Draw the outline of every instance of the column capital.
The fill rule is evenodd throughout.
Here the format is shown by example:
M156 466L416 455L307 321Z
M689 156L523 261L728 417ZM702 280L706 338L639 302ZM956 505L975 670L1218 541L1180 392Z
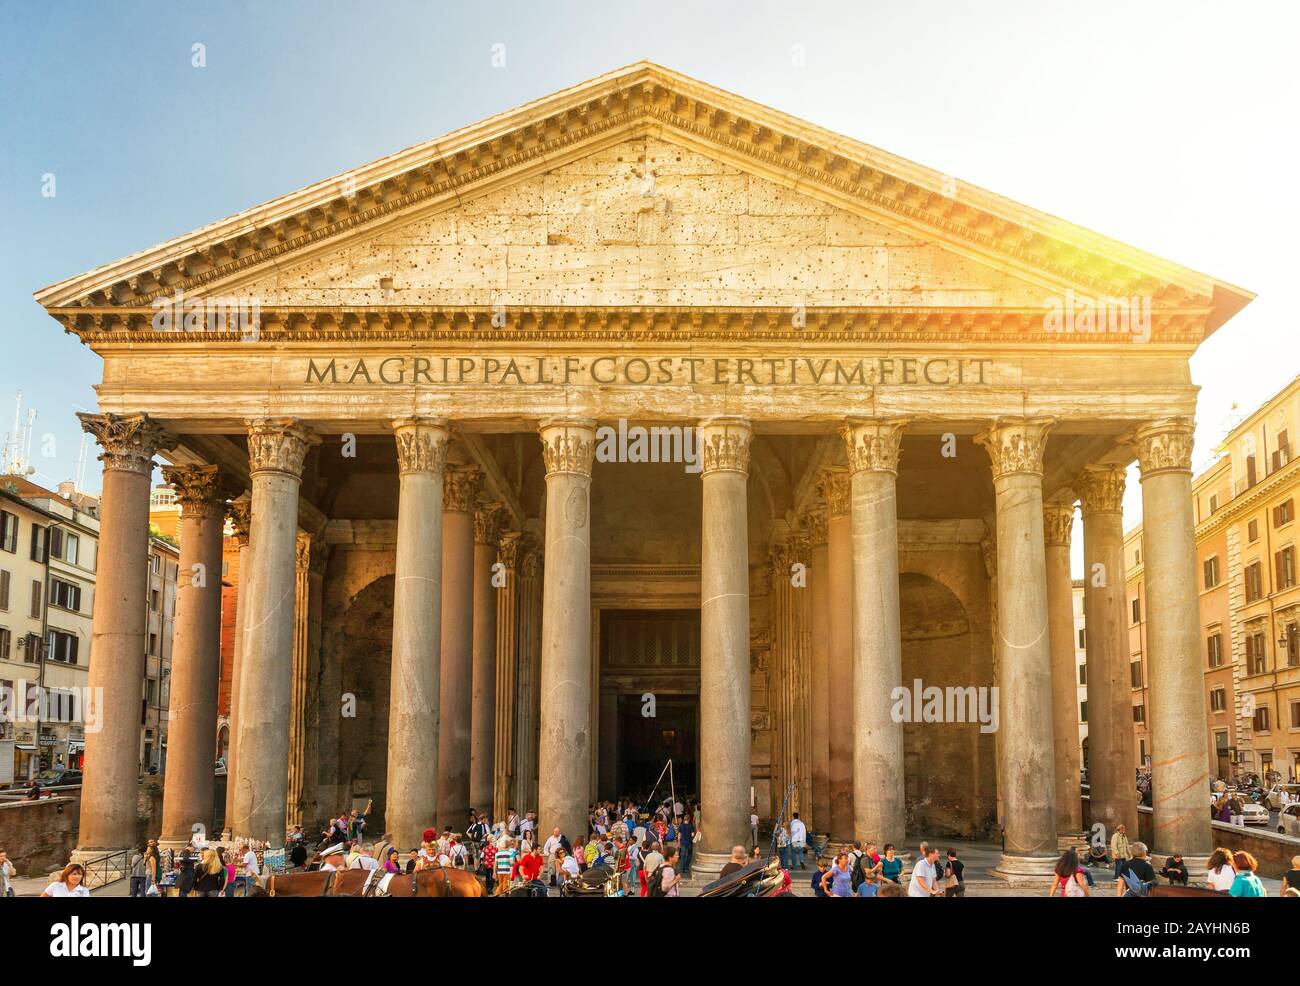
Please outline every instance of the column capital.
M1043 475L1043 456L1049 434L1057 420L1051 417L998 418L975 437L975 442L985 448L991 460L994 480L1013 474Z
M697 429L702 459L702 475L718 472L736 472L747 476L753 435L749 420L740 417L720 416L700 420Z
M227 493L226 479L217 465L165 465L161 470L165 481L173 487L182 509L182 518L207 518L224 516Z
M156 452L173 448L177 445L177 438L146 414L119 415L110 413L99 414L82 412L77 414L83 429L94 437L103 450L98 458L104 465L105 470L115 470L150 475L153 467L152 458Z
M822 471L817 484L818 491L827 504L827 513L830 518L849 515L850 510L850 473L844 468L829 468Z
M498 557L507 571L516 571L523 555L525 537L520 531L506 531L501 534L498 544Z
M280 472L299 479L306 454L311 447L320 443L320 438L296 417L274 417L257 419L246 419L245 423L249 430L248 444L251 475L261 472Z
M1051 546L1070 547L1075 511L1074 502L1051 502L1043 504L1043 512L1045 543Z
M1190 472L1194 432L1194 421L1189 418L1170 418L1149 423L1138 428L1125 439L1132 446L1138 458L1142 480L1153 474L1168 471Z
M1076 479L1073 485L1080 499L1083 517L1105 512L1117 513L1121 512L1126 482L1126 469L1120 466L1110 465L1095 465L1086 467Z
M534 579L542 575L544 557L542 552L534 547L530 547L523 555L521 566L521 574L527 578Z
M509 516L502 503L494 502L479 505L475 512L474 524L475 540L476 544L496 547L500 541L504 525Z
M456 464L447 467L443 473L443 512L454 512L469 513L475 510L477 498L481 487L482 473L476 464Z
M802 516L800 524L812 547L826 546L828 539L828 517L825 509L816 509Z
M840 429L840 435L844 441L851 474L866 471L878 471L896 474L903 432L911 419L898 417L894 418L849 418Z
M234 536L241 547L248 545L251 529L251 496L246 492L229 503L227 510L234 530Z
M443 418L412 417L392 420L391 424L396 442L400 474L423 473L439 474L445 470L447 451L450 441L450 430L448 421Z
M595 449L595 420L583 418L548 418L539 422L539 433L543 448L546 476L565 473L590 477Z

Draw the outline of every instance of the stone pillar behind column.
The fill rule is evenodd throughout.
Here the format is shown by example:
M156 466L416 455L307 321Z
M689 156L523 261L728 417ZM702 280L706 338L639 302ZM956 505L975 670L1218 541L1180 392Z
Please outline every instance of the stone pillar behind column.
M1122 505L1125 487L1125 469L1117 466L1087 468L1074 484L1081 500L1083 523L1087 685L1088 691L1090 822L1103 824L1105 840L1123 823L1130 839L1137 839L1138 815L1134 763L1126 582L1123 554L1124 544Z
M851 420L842 430L850 468L853 582L853 795L855 835L878 842L903 842L906 832L903 726L892 714L894 689L902 684L896 487L898 458L905 420Z
M1202 857L1212 851L1212 831L1206 803L1209 775L1203 749L1206 718L1201 653L1201 639L1191 482L1192 420L1171 418L1138 429L1133 438L1141 469L1143 512L1143 539L1152 748L1152 783L1155 848L1162 852L1179 851L1191 857Z
M83 782L76 862L136 845L139 763L141 682L144 678L149 496L153 453L175 446L175 439L147 416L80 413L81 425L101 444L103 468L97 572L88 681L90 710L98 717L100 729L86 729L86 770Z
M540 430L546 473L545 546L541 632L541 677L538 809L540 832L557 827L571 840L587 833L587 811L593 751L589 725L591 698L590 519L591 470L594 452L595 422L584 419L552 419L541 421ZM518 805L521 814L528 808Z
M392 663L390 681L385 827L399 847L417 846L423 829L435 823L439 755L440 653L443 562L442 554L444 471L449 435L445 419L410 418L393 421L400 477L394 590Z
M256 546L247 579L246 614L244 618L238 752L241 759L232 828L235 838L262 841L273 847L283 846L285 836L296 580L298 494L306 451L320 440L295 418L249 420L249 454L252 485L252 543Z
M853 635L854 579L850 509L850 479L847 470L827 470L821 477L819 489L827 505L828 522L827 575L829 616L828 625L829 664L828 754L829 764L830 833L836 840L848 840L867 834L854 832L853 751Z
M227 718L229 733L227 757L227 778L225 808L223 822L223 841L229 842L233 837L232 821L234 817L238 764L237 746L238 736L238 710L240 698L244 619L247 581L252 562L249 532L251 528L251 494L246 494L230 504L229 510L234 533L238 546L238 559L235 621L232 651L232 672L229 713Z
M1043 454L1053 421L1042 417L1000 420L976 438L991 458L996 500L999 636L999 720L1002 737L1000 779L1004 786L1004 850L998 871L1010 877L1048 875L1057 855L1051 666L1044 549L1042 485Z
M804 518L804 527L810 542L811 646L810 661L812 721L811 729L813 794L813 824L818 831L829 832L831 816L829 778L830 752L829 707L830 703L829 580L828 575L827 516L825 510L818 510Z
M481 507L475 514L475 537L474 560L470 805L478 811L489 811L492 805L496 718L497 588L494 584L494 570L498 557L498 544L503 523L507 516L499 502Z
M1072 500L1047 504L1044 509L1045 558L1052 671L1053 720L1057 826L1058 836L1072 836L1071 845L1076 846L1083 826L1080 793L1080 759L1076 704L1077 700L1077 670L1070 543L1075 511Z
M752 433L747 420L720 416L700 422L699 437L702 450L703 508L701 570L701 791L703 852L720 855L747 841L751 763L749 581L747 527L747 481ZM711 861L703 861L707 872Z
M217 682L220 664L222 545L226 494L216 465L164 466L163 477L175 488L181 508L180 546L173 639L171 692L168 719L168 753L165 777L160 846L178 849L200 832L202 840L212 838L214 788L213 749L217 715Z
M437 828L449 826L461 833L467 824L470 801L470 742L471 738L474 596L474 513L482 476L475 465L448 466L444 478L443 519L441 679L438 766Z

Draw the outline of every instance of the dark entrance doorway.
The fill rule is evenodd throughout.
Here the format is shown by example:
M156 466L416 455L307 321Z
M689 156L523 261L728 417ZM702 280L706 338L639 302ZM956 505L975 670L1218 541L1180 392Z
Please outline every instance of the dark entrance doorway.
M602 610L600 624L600 725L597 794L601 799L647 798L670 757L673 762L673 780L679 796L698 793L699 735L699 674L700 622L698 610ZM668 797L667 777L659 790Z
M642 800L647 797L667 762L671 757L673 780L679 796L697 791L697 740L698 698L693 695L657 695L655 701L655 717L644 716L641 695L618 695L619 738L616 771L617 792ZM656 794L656 800L669 794L669 778L665 776Z

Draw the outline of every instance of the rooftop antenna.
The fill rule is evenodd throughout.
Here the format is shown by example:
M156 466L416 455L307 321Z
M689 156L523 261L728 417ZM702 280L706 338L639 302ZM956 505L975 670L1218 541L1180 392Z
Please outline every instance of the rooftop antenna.
M18 473L19 444L18 446L21 424L22 391L18 391L15 400L15 412L13 426L10 432L6 436L3 452L3 458L0 462L0 470L6 473Z
M35 408L28 409L27 421L23 433L23 447L21 465L22 470L28 474L36 471L30 465L30 458L31 444L34 431L34 424L37 417L37 412Z

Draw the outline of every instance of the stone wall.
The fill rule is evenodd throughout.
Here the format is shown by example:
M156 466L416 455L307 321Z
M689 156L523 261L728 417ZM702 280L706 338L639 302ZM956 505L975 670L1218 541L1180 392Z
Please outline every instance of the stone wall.
M34 801L0 801L0 846L14 864L18 876L36 876L46 874L65 866L75 842L79 812L79 798L53 797Z

